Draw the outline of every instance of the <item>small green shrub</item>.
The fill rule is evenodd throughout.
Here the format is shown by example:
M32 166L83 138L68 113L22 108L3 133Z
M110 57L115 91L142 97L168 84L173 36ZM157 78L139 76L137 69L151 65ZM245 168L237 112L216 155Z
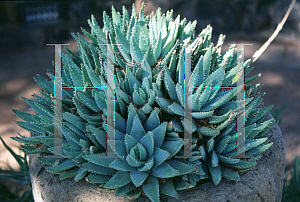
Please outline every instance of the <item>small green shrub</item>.
M10 168L9 170L4 170L0 169L0 201L11 202L34 202L33 198L30 179L29 170L27 159L27 155L25 152L23 156L17 154L5 143L1 137L0 138L0 139L5 147L11 154L13 157L18 163L20 167L20 171L17 171ZM2 179L9 179L13 180L18 184L14 185L16 186L19 184L25 185L29 185L31 187L30 188L23 192L24 193L20 196L19 197L19 193L16 193L12 192L10 187L5 186L5 185L6 184L2 183Z
M294 160L294 169L288 172L285 172L285 177L284 181L283 188L282 202L299 202L300 200L300 166L299 157L295 157ZM291 178L289 180L289 176L290 174Z

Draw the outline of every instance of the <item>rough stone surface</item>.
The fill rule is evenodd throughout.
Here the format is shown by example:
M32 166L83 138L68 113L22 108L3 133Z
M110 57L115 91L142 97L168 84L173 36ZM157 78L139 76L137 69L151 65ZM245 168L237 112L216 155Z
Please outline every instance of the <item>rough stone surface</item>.
M281 131L277 124L268 131L273 134L272 141L273 145L266 151L262 154L262 158L257 161L257 165L252 169L246 172L240 174L240 180L238 182L222 179L220 183L216 186L211 182L197 186L189 190L177 191L180 197L179 200L169 197L161 196L161 201L181 201L198 202L202 201L213 202L258 202L262 201L267 202L280 202L281 200L285 165L285 149ZM54 176L45 170L45 165L39 162L36 155L30 155L30 163L29 163L34 199L38 202L91 202L108 201L112 202L119 201L130 201L125 197L115 197L113 192L106 191L93 184L83 181L75 182L73 178L63 180L59 180L59 176ZM142 202L151 201L144 197L140 197L137 201ZM266 117L266 120L273 118L269 112Z

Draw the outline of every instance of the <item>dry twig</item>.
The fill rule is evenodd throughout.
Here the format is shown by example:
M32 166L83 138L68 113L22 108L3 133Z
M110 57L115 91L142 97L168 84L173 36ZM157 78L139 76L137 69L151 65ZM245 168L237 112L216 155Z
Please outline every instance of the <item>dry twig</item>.
M296 1L297 0L293 0L289 7L289 8L281 22L279 23L275 31L274 32L271 36L259 50L255 52L253 56L252 57L252 62L255 62L267 48L270 44L275 38L278 34L280 30L281 30L287 19L292 9L293 8Z

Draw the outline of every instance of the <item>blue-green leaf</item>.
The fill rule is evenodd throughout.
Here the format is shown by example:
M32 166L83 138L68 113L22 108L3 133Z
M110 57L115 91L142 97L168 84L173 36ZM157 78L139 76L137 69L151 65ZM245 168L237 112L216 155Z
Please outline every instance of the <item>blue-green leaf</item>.
M201 155L203 160L206 161L207 161L207 153L206 153L204 145L200 145L202 146L199 146L198 151L200 152L200 156Z
M143 192L144 192L151 201L155 202L159 202L159 185L158 181L156 177L150 176L150 177L147 182L148 183L143 184L142 187Z
M152 156L154 149L154 141L153 137L149 131L140 141L140 142L145 148L147 152L148 156L148 159L151 155Z
M262 145L252 149L246 152L246 156L255 156L260 154L269 148L273 143L271 142L272 143Z
M221 178L221 166L219 165L216 167L212 167L210 162L209 164L208 162L208 166L210 171L211 177L215 185L216 185L220 182Z
M125 144L127 153L129 154L131 149L139 143L131 136L127 134L125 136Z
M164 65L164 81L165 87L170 97L173 101L177 101L178 99L177 97L175 85L171 78L169 71L166 67L166 65Z
M61 174L59 177L60 180L76 176L79 170L78 166L77 168L72 168L74 169L69 170L66 172Z
M160 57L161 53L162 40L161 39L161 32L159 32L158 37L158 39L156 41L153 52L154 52L155 58L158 59Z
M258 139L250 140L245 140L245 151L247 151L258 146L259 145L260 145L268 140L268 138L262 138Z
M65 171L72 168L77 166L79 164L71 160L67 160L62 163L56 166L52 167L48 167L47 170L48 171L52 173L56 173L58 172Z
M227 145L227 144L231 138L230 136L223 136L225 137L221 137L223 138L217 142L215 146L215 150L219 153L220 153L224 150Z
M126 171L126 172L135 170L135 168L130 166L127 162L118 158L114 160L110 165L110 167L120 171Z
M214 138L212 138L207 142L206 147L207 151L209 154L212 150L214 146Z
M135 167L136 168L141 166L145 164L145 163L138 160L134 157L130 155L127 155L126 160L128 164L132 167Z
M160 148L162 144L164 139L167 126L167 122L163 122L161 125L154 129L151 133L153 137L154 141L154 146Z
M137 44L136 44L133 34L130 39L130 51L132 58L136 63L140 63L141 62L143 58L143 54L141 50Z
M222 175L223 177L228 179L231 180L239 181L240 180L239 175L238 173L230 169L228 169L226 168L223 173Z
M84 163L79 165L79 167L86 170L86 171L98 174L105 175L112 175L114 174L114 170L112 168L108 168L106 167L100 166L96 164L88 162L89 163Z
M150 67L154 67L156 63L156 59L153 53L153 50L151 45L149 45L146 53L145 54L144 59L149 63Z
M145 172L136 171L132 171L131 173L130 171L130 176L131 180L136 187L141 186L144 182L148 176L149 175Z
M168 110L168 106L172 105L170 104L172 103L167 100L163 98L156 97L156 101L159 106L166 112L169 113L173 113Z
M105 108L106 110L107 108L107 104L106 100L107 98L105 94L101 92L95 92L94 94L94 98L99 109L101 109L103 112Z
M188 189L193 187L194 186L180 178L176 178L172 180L174 185L175 190L183 190Z
M17 110L13 109L11 110L19 117L23 120L30 123L37 125L40 125L38 126L43 127L53 124L53 119L48 116L38 115L33 114Z
M151 175L156 177L163 178L169 178L179 175L179 171L172 168L168 163L165 162L160 165L160 166L156 168L152 168L152 170Z
M162 164L170 155L168 152L159 148L155 147L154 150L153 154L152 156L154 160L154 165L152 166L156 167Z
M135 116L133 122L132 128L130 133L131 137L133 137L136 141L140 141L140 139L144 137L146 133L144 130L144 129L141 123L139 118L137 117L139 116Z
M211 128L207 127L203 127L205 126L198 128L198 131L201 135L206 136L217 136L220 132L219 130L215 130Z
M154 161L153 157L151 156L146 162L144 165L138 168L139 171L145 171L143 172L148 171L153 167Z
M89 125L87 128L88 131L89 129L92 133L92 134L103 147L106 148L106 131L102 130L99 129L92 125Z
M182 162L172 159L169 159L167 162L173 169L178 170L180 175L182 175L190 173L196 171L196 166L192 166L188 164L186 164Z
M219 164L219 159L216 153L214 152L216 151L212 151L211 154L211 166L213 167L217 167Z
M106 183L104 187L107 188L111 189L115 189L123 186L131 182L130 176L129 173L121 171L117 171L110 180Z
M90 174L86 177L86 181L90 183L107 183L111 178L111 176L109 176L98 174Z
M184 116L185 114L184 108L179 104L175 102L173 102L169 107L168 105L168 110L174 114L181 116Z
M201 110L206 111L214 110L215 109L219 107L225 103L230 99L231 99L232 95L232 92L234 91L227 91L226 94L225 94L221 96L216 95L211 101L207 101L210 102L204 106L203 105L203 109L202 107ZM234 88L233 90L235 90Z
M232 112L232 110L229 110L228 112L221 116L211 116L207 119L209 119L209 124L218 124L223 122L228 119Z
M204 111L196 112L192 112L192 117L196 119L204 119L211 116L213 114L213 110L211 111Z
M87 171L81 168L79 168L79 170L77 174L74 179L76 182L77 182L84 178L88 173Z
M78 92L78 94L77 94L81 100L82 100L84 105L87 106L87 107L95 112L99 112L100 109L98 107L95 101L91 99L86 96L82 92Z
M133 183L130 183L122 187L116 189L115 196L121 196L128 193L133 190L135 186L134 185Z
M102 166L109 168L109 164L113 162L116 159L114 158L106 158L106 153L102 153L98 154L84 155L83 158L85 159L89 162Z
M113 143L115 144L114 147L116 155L120 157L121 158L125 158L126 154L127 156L126 149L124 141L116 140L114 140Z
M249 162L242 160L239 161L239 162L232 165L233 167L241 169L247 169L252 167L256 165L256 162Z
M180 138L179 140L173 141L164 141L160 148L169 152L170 156L166 159L169 159L176 155L179 151L183 145L183 142Z
M175 190L174 186L172 181L168 181L168 182L161 184L162 185L158 188L160 189L160 193L165 194L165 195L173 197L179 199L179 197L176 191Z
M38 157L37 157L39 161L40 161L45 164L52 166L60 164L64 161L66 160L62 158L52 158L54 157L50 158L45 156L40 156Z
M38 114L39 115L49 116L49 117L53 118L54 114L54 112L45 105L37 103L37 101L35 101L32 99L28 99L21 96L21 97L29 106L35 110Z
M39 134L43 135L46 134L46 131L42 128L35 125L31 123L26 122L16 121L17 124L21 127L30 132L34 134Z
M178 61L176 73L177 83L182 86L184 86L184 77L185 73L184 72L185 68L184 64L185 66L184 61L184 48L182 48L179 55L179 59Z

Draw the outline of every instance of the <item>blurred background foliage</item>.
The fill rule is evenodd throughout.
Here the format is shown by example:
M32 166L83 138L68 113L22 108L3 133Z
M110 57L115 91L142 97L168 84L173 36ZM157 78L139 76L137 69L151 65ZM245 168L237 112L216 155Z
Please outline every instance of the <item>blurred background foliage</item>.
M144 0L146 5L145 10L145 14L149 14L160 6L163 13L173 8L175 17L180 14L182 18L186 17L188 21L197 20L196 32L199 33L207 24L211 24L214 30L215 35L222 33L227 35L232 33L237 34L237 33L255 37L258 32L265 31L269 29L273 30L277 25L284 15L291 1L273 0L253 0L251 1L245 0L177 0ZM86 20L92 12L97 19L101 19L103 11L109 11L112 4L117 10L121 11L123 5L130 11L133 2L137 5L137 9L141 6L142 0L87 0L83 1L77 0L67 0L63 1L0 1L0 30L10 29L14 27L29 28L33 29L42 28L46 30L44 40L48 41L50 36L55 40L60 41L70 37L70 31L74 31L74 28L79 30L79 26L87 26ZM292 29L295 33L300 30L299 20L300 16L298 3L294 9L285 25L283 32L289 33ZM99 21L101 27L102 21Z

